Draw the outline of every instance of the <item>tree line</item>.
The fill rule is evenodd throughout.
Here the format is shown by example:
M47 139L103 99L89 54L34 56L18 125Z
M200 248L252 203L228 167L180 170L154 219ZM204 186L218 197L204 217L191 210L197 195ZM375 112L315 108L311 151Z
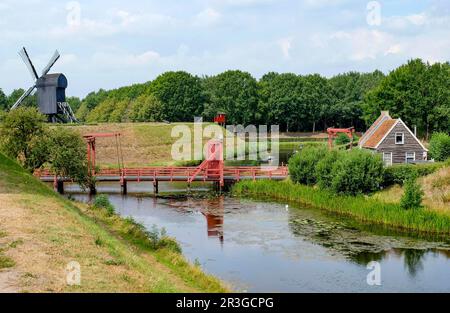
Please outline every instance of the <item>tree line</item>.
M419 59L414 59L385 75L379 70L369 73L351 72L328 78L316 74L308 75L299 75L291 73L268 73L258 80L249 73L238 70L230 70L214 76L199 77L183 71L165 72L152 81L107 91L102 89L90 93L82 100L75 97L67 98L79 119L84 122L139 122L150 121L191 122L195 116L202 116L209 121L219 112L227 113L227 124L279 124L282 131L317 131L332 127L346 127L355 126L357 130L364 131L376 118L382 110L389 110L393 117L400 117L411 127L415 125L420 135L426 137L434 131L450 132L450 66L449 62L429 64ZM0 91L0 108L8 108L22 92L14 91L8 98Z

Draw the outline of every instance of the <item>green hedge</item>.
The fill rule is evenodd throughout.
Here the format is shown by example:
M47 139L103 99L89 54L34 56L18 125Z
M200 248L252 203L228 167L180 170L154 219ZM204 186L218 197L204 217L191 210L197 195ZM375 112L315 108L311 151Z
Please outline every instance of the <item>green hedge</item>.
M384 179L383 183L384 187L396 184L403 185L406 180L412 177L419 177L428 175L433 173L446 164L437 162L436 163L418 164L406 164L394 165L386 168L384 172Z

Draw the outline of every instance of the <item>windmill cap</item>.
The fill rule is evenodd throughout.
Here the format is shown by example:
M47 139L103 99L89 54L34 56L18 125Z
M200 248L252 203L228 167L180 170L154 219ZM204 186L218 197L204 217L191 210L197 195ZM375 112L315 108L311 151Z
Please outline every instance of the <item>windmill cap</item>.
M48 87L63 88L67 88L68 84L67 78L66 78L64 74L60 73L57 73L53 74L48 74L41 77L37 80L36 85L38 87Z

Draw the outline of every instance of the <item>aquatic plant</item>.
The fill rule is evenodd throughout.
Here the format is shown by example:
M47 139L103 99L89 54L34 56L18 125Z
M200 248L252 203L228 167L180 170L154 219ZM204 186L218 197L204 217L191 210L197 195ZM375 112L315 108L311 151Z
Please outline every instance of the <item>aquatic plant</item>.
M276 199L295 202L312 206L350 217L360 222L367 224L376 224L391 227L402 230L413 231L446 235L450 235L450 216L430 210L425 208L421 210L404 210L399 204L393 203L387 203L361 195L353 196L337 195L329 191L293 183L289 181L278 182L274 181L241 181L233 187L233 193L240 196L251 196Z

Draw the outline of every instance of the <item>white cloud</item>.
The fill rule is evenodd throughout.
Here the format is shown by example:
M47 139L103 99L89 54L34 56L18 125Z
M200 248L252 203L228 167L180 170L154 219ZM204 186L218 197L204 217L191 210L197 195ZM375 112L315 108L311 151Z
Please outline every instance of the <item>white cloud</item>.
M121 68L126 69L130 67L134 67L139 66L148 65L159 60L160 56L158 52L152 51L147 51L141 54L119 53L105 53L103 52L95 53L92 58L92 63L103 68Z
M197 26L208 26L212 25L216 23L221 19L221 15L219 12L212 8L206 8L206 9L200 12L195 16L194 21L194 25Z
M289 38L283 38L278 41L280 48L284 58L289 59L290 57L290 50L292 46L292 37L287 37Z

